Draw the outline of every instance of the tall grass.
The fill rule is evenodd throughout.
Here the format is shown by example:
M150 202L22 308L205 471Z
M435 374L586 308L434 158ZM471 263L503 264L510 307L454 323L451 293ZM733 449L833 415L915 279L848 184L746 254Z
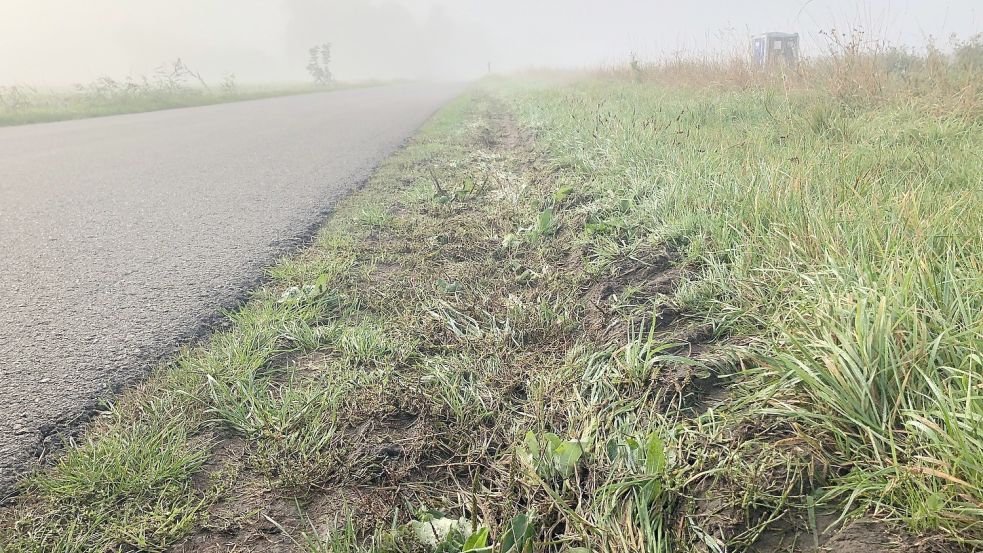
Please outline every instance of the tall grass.
M767 89L782 94L794 91L821 91L838 102L854 104L901 96L931 99L941 103L940 108L979 109L980 72L983 67L983 33L964 39L951 37L944 49L932 41L921 51L895 45L866 33L861 29L851 29L845 32L833 29L820 34L826 39L823 54L802 58L795 66L775 65L761 71L742 47L690 56L683 53L656 61L644 63L634 59L627 65L614 65L594 75L643 84L656 84L699 88L716 87L723 89Z
M799 419L828 442L840 474L827 492L847 505L892 513L918 530L941 529L964 539L983 539L983 223L983 122L980 118L983 95L977 37L946 58L937 52L909 60L904 74L891 65L885 51L866 48L856 39L845 45L834 42L832 55L785 72L756 74L749 66L725 61L668 62L646 69L641 80L629 72L607 72L587 83L527 88L515 104L540 132L548 149L562 153L558 164L582 176L595 198L594 213L614 212L627 197L633 207L622 243L659 242L672 245L702 267L703 304L734 332L766 336L757 366L744 377L761 379L776 392L757 409Z

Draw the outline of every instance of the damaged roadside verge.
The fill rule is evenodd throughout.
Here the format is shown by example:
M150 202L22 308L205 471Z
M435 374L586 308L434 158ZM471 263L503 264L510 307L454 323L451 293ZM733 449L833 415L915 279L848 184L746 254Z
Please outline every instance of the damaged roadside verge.
M204 551L680 551L945 550L980 537L971 512L980 492L960 474L909 470L908 495L916 496L925 482L950 496L930 520L911 514L903 498L880 494L866 443L852 451L853 420L824 414L806 366L798 375L783 364L810 359L809 344L784 343L777 322L785 307L742 304L768 284L791 289L783 267L762 271L757 257L717 256L726 240L757 240L733 217L714 235L708 211L734 216L721 205L725 189L697 190L691 183L747 176L747 152L784 156L727 129L737 113L747 125L767 125L763 109L739 95L699 96L607 83L525 85L489 82L445 107L414 140L382 165L364 188L341 203L309 248L278 263L244 309L230 315L231 328L188 350L103 412L54 465L24 482L19 502L0 513L0 549L7 551L145 550ZM842 491L862 478L868 486L850 497ZM747 194L730 186L728 201ZM634 117L639 104L651 120ZM689 220L671 218L688 208ZM758 189L757 207L769 199Z

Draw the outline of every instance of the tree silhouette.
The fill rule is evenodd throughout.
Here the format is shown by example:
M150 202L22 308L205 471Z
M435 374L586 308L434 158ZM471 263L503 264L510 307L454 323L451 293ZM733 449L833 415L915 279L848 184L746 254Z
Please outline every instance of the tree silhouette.
M316 45L309 49L309 60L307 66L307 70L317 86L325 86L333 83L333 76L330 70L331 52L331 43L325 43L321 45Z

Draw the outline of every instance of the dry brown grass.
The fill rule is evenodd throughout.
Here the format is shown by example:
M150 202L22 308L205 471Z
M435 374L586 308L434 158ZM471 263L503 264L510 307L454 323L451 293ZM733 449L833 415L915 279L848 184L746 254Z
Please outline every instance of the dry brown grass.
M931 43L921 52L894 46L859 29L843 32L835 30L821 33L826 45L822 55L802 58L793 68L779 64L764 69L757 66L743 49L690 56L681 53L659 61L622 64L594 71L592 76L674 87L714 87L742 90L756 89L780 91L786 94L794 92L817 92L846 103L870 102L910 97L941 103L940 111L978 114L983 104L983 34L963 39L951 38L947 52Z

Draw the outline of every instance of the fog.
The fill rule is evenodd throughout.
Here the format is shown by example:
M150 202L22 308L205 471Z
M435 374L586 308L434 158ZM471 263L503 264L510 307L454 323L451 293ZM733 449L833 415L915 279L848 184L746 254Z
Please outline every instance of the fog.
M943 47L952 33L966 38L982 30L983 3L978 0L715 0L695 1L615 0L167 0L0 0L0 84L58 85L89 81L104 75L119 77L149 73L162 63L180 58L210 81L234 73L241 82L304 81L307 48L326 41L333 44L332 72L341 80L416 78L465 79L480 76L490 69L499 73L530 67L577 67L623 62L634 52L644 59L654 59L680 51L692 53L739 47L749 34L775 30L801 33L805 52L817 52L823 42L818 31L863 26L872 35L899 44L923 47L932 36Z

